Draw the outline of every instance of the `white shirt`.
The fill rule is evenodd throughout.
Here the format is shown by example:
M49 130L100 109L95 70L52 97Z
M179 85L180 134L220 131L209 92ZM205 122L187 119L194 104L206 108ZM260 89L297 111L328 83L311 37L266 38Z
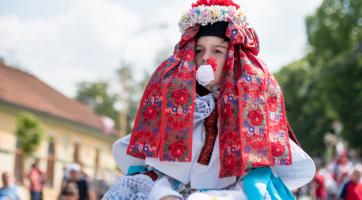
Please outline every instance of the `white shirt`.
M113 155L118 165L123 172L127 173L129 167L137 165L146 165L151 166L155 169L185 184L190 183L192 189L221 189L235 183L236 179L236 176L220 178L219 175L220 168L219 151L219 142L217 136L209 165L203 165L197 162L202 146L205 140L205 132L203 123L203 119L209 115L215 105L209 102L212 97L208 96L211 98L198 97L195 108L194 127L192 145L192 158L191 162L182 162L160 161L158 157L147 157L145 160L133 157L126 154L127 147L130 139L130 134L116 141L113 146ZM291 140L289 140L292 154L292 165L276 165L271 167L274 174L280 177L290 190L296 189L308 183L313 179L315 172L315 166L313 160L297 145ZM206 110L207 114L203 113L208 105L210 108ZM162 182L163 187L167 185L163 179Z

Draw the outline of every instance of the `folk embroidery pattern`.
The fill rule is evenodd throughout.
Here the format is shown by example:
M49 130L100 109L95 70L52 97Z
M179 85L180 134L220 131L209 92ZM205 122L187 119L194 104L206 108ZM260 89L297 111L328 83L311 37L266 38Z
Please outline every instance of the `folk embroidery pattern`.
M227 59L224 69L220 95L218 100L219 132L219 142L221 166L220 177L243 175L248 168L262 166L268 166L276 164L291 164L291 156L289 144L287 122L282 91L274 77L267 69L263 62L256 57L259 51L259 43L257 35L247 22L237 24L230 21L226 34L230 39ZM141 101L127 152L130 155L141 158L150 157L157 157L161 160L170 161L191 162L194 104L196 95L195 88L196 82L195 78L196 68L194 61L195 36L198 30L198 26L193 26L184 32L172 56L162 63L156 70L148 83Z

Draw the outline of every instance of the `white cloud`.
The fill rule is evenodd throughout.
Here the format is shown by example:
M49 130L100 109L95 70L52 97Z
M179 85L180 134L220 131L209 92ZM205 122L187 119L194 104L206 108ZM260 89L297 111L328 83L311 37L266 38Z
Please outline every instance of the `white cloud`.
M259 56L264 60L272 71L276 71L282 66L302 57L305 53L307 42L305 27L305 17L313 12L320 4L322 0L305 1L301 0L289 1L291 0L283 0L271 1L259 0L247 1L235 0L240 6L242 10L246 13L248 20L256 30L259 36L261 48ZM164 39L172 42L169 44L176 44L180 37L180 34L178 30L177 23L182 13L191 7L191 3L195 0L186 0L182 1L176 0L171 0L167 1L155 1L160 3L156 5L157 9L154 13L148 15L148 18L153 18L153 23L167 23L169 27L167 31L162 34L166 35Z
M10 62L12 61L38 76L45 81L70 96L74 96L74 84L79 81L84 80L108 79L115 75L115 69L119 67L121 55L122 46L133 31L139 29L141 25L140 20L137 15L129 11L123 6L106 1L98 0L74 0L65 13L47 18L24 19L14 15L0 17L0 54L11 56Z
M270 70L276 71L282 66L302 57L305 53L307 42L305 26L305 17L313 12L320 4L322 0L305 1L297 0L292 1L288 0L267 1L261 0L255 0L251 1L239 1L242 8L246 14L248 19L257 32L259 37L261 49L260 50L260 56L266 63Z
M172 48L181 37L177 25L179 18L183 12L190 8L193 0L158 0L152 1L104 0L67 0L67 5L61 4L62 12L58 12L54 15L44 17L28 18L20 17L19 13L14 14L0 15L0 55L5 56L10 63L23 67L54 87L69 96L73 96L75 92L75 83L84 80L92 80L103 79L115 81L115 71L119 66L122 60L131 63L137 73L145 69L149 71L155 68L155 59L159 57L158 53L165 48ZM299 0L281 0L271 1L259 0L247 1L235 0L239 3L259 35L261 46L261 57L273 71L290 62L303 56L305 52L306 40L304 22L305 16L310 13L319 5L322 0L305 1ZM162 29L157 27L161 24L168 24ZM45 4L49 4L47 0L43 0Z

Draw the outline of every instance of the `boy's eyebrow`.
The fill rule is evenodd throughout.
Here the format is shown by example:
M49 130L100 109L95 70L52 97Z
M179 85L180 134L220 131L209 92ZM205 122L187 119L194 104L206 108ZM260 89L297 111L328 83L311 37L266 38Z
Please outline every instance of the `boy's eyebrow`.
M217 47L227 49L228 47L221 45L215 45L215 47Z
M228 42L225 41L223 41L217 45L216 45L216 47L228 48ZM226 43L226 44L225 43ZM225 45L224 45L225 44Z
M226 49L229 48L224 45L220 44L218 45L214 45L214 47L217 47ZM202 45L196 45L196 47L205 47Z

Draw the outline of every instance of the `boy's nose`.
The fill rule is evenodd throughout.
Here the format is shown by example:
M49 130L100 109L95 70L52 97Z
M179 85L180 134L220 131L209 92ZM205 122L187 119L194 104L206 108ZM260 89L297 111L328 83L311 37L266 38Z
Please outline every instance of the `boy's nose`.
M202 58L202 64L206 64L207 61L210 57L209 53L205 52Z

